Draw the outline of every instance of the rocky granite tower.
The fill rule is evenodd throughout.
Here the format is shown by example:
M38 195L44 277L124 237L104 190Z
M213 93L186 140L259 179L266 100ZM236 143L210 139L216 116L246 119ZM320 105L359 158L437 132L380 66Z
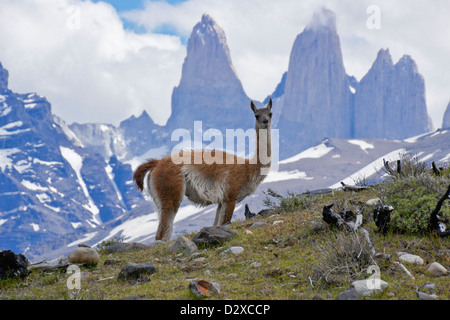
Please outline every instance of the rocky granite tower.
M336 19L334 13L327 9L323 9L315 14L311 22L295 40L291 53L285 84L283 108L278 125L281 140L280 150L282 158L296 153L319 142L326 137L349 138L353 136L353 117L352 94L349 87L349 80L344 68L339 38L336 29Z
M442 128L450 128L450 101L449 104L448 103L447 108L444 114L443 122L442 124Z
M209 15L204 14L200 22L195 25L188 41L187 50L187 55L183 64L182 75L179 85L174 88L172 96L172 113L166 125L172 130L178 128L192 129L194 120L202 120L204 129L211 127L221 130L237 128L247 129L253 127L254 121L250 111L250 100L247 96L233 66L227 44L225 33Z
M370 70L361 80L355 93L355 136L361 138L374 138L405 139L429 131L432 126L428 116L425 98L425 86L423 77L418 71L416 63L410 56L404 55L394 66L388 49L381 49L378 53L377 57Z

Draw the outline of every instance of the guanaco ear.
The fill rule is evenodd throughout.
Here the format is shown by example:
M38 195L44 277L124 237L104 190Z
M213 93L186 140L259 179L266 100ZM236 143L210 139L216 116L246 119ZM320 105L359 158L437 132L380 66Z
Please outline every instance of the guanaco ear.
M251 101L251 109L252 109L255 114L257 110L257 108L254 103L255 102Z
M270 96L269 101L267 107L269 111L272 109L272 100Z

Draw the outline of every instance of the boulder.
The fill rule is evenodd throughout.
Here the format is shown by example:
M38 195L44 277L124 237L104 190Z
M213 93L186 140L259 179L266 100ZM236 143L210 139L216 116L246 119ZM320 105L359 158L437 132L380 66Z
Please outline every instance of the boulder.
M399 260L403 261L402 262L419 264L420 265L424 264L424 260L420 257L417 255L415 255L407 253L399 253Z
M194 253L198 251L198 249L197 245L186 237L181 235L177 237L176 241L169 247L170 251L174 252L181 251L185 251L188 255L192 255Z
M356 290L354 289L356 288L351 288L341 292L337 295L336 300L360 300L360 296Z
M10 250L6 250L4 251L0 251L0 279L5 279L18 276L22 278L26 277L28 274L28 266L31 264L24 254L16 254Z
M351 286L353 287L360 296L369 296L377 294L383 291L387 288L388 284L388 283L380 279L366 279L364 280L359 280L352 282Z
M219 245L227 241L236 235L236 233L222 226L215 226L211 227L204 227L193 237L192 241L199 247L203 246L208 247Z
M129 264L128 262L120 272L117 279L119 280L142 279L146 279L147 281L147 276L153 274L156 270L155 266L150 262L136 263L134 263L130 262Z
M427 272L431 275L435 276L439 276L447 274L447 269L437 262L432 262L427 269Z
M100 258L98 253L96 250L89 247L78 247L71 251L68 257L69 262L74 263L82 263L90 265L97 265L99 261Z

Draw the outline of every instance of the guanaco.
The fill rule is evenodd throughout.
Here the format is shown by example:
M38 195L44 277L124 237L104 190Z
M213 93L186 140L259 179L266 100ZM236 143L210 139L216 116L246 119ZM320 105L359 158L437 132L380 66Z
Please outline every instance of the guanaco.
M235 205L254 192L266 176L270 168L272 159L271 136L272 99L270 98L266 107L258 109L252 100L250 104L255 117L256 145L256 151L252 158L242 158L230 153L215 150L181 151L177 153L177 160L181 158L189 161L174 161L173 154L158 160L150 159L136 169L133 178L138 189L142 192L148 192L156 205L159 215L159 223L156 234L156 240L169 240L172 233L174 219L184 196L197 205L206 206L213 204L218 204L214 225L223 225L231 220L235 209ZM207 158L221 159L212 163L203 160ZM202 159L199 164L196 157Z

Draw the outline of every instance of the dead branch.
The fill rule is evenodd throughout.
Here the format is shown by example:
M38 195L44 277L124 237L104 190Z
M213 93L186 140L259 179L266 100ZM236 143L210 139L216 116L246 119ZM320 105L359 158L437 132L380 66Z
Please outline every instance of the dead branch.
M343 182L341 182L342 187L343 185L343 190L346 191L358 192L364 190L368 188L369 187L363 186L352 186L348 185Z
M323 220L329 224L338 226L340 228L356 232L356 231L360 231L365 237L367 242L370 247L370 249L372 256L375 255L375 250L371 241L368 231L362 227L361 228L362 222L362 212L357 212L356 222L347 221L343 218L344 214L340 214L334 211L332 208L334 204L330 204L332 205L324 206L323 211Z
M450 199L450 184L446 192L440 199L437 204L435 209L431 212L430 219L430 226L432 230L436 232L438 236L442 237L449 236L450 234L450 230L444 230L446 229L446 225L444 224L448 221L444 221L440 219L439 215L438 215L445 200L446 200Z

